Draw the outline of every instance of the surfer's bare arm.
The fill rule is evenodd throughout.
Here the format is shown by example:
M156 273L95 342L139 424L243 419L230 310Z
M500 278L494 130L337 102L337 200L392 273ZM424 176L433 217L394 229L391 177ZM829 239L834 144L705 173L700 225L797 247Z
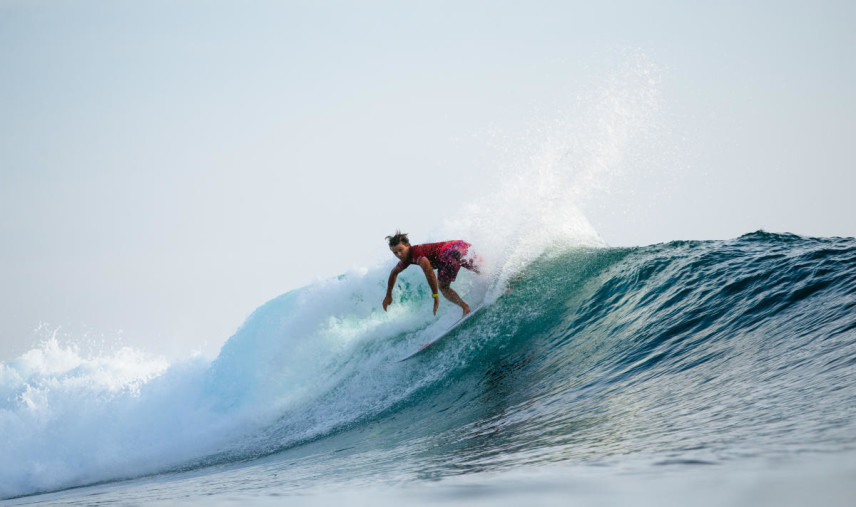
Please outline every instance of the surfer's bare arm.
M387 292L382 304L384 311L387 311L387 308L392 301L392 291L395 285L398 275L402 270L399 265L396 265L391 271L389 276Z
M439 307L438 286L436 276L430 262L427 258L423 257L418 264L422 267L431 290L433 298L433 312L435 316Z

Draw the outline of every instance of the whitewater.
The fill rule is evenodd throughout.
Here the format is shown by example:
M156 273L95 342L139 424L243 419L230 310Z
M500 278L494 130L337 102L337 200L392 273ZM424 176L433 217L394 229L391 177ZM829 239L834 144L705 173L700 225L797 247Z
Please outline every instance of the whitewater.
M427 341L439 337L459 318L460 309L444 302L436 318L431 313L431 295L420 270L410 269L400 275L389 313L380 309L392 258L284 293L256 309L212 360L198 355L172 362L131 348L84 353L72 342L53 337L14 360L0 364L0 498L3 504L123 505L193 503L219 504L272 503L319 505L335 502L389 505L455 502L464 504L577 503L723 504L727 503L851 505L856 490L856 239L807 237L758 231L728 240L675 242L618 249L605 244L579 208L622 167L635 164L657 107L656 86L646 69L634 68L632 82L603 87L576 124L553 126L513 163L491 192L468 203L464 218L448 220L422 240L466 239L487 259L482 276L463 270L453 287L466 299L487 307L412 361L398 362Z

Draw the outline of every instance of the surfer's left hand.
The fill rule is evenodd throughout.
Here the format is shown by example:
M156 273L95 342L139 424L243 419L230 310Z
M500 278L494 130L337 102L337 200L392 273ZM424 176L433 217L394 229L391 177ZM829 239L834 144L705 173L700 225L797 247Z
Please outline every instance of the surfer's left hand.
M439 298L434 298L433 314L436 316L439 305Z

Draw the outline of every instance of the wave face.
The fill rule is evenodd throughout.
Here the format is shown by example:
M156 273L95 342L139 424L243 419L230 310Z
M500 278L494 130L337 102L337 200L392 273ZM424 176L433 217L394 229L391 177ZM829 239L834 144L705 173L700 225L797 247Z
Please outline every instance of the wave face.
M465 300L486 300L489 306L413 361L397 362L426 341L441 335L459 314L446 303L437 318L430 316L430 295L420 272L405 270L389 314L379 309L389 266L355 272L282 295L259 308L211 362L197 358L170 364L128 350L87 358L52 341L0 368L0 494L5 498L112 480L274 460L296 486L319 481L369 482L407 480L563 462L608 466L630 458L653 465L675 463L722 463L751 458L774 458L810 452L840 452L856 445L856 239L812 238L756 232L730 241L680 242L637 248L555 248L511 274L484 278L463 272L456 285Z

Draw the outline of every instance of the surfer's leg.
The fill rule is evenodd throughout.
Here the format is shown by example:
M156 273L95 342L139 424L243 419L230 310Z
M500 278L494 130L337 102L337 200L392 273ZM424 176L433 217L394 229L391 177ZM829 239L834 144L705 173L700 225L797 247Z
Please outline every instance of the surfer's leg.
M467 315L471 310L467 303L463 301L457 293L450 286L451 282L447 281L439 281L439 289L446 299L455 304L461 307L463 311L463 316Z
M438 267L438 278L440 290L446 299L461 307L463 311L463 316L471 312L470 308L450 286L455 279L462 265L460 251L452 245L449 249L440 256L440 264ZM465 243L459 242L465 245Z

